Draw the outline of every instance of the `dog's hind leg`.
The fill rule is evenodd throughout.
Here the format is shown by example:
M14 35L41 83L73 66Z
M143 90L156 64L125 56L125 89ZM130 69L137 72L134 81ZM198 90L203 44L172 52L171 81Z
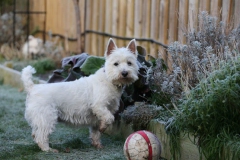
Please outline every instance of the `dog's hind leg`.
M38 128L35 132L33 131L32 135L35 141L41 149L42 151L59 152L55 149L53 149L49 147L49 133L50 135L49 129L45 128ZM42 125L41 127L43 127Z
M93 146L99 149L103 148L103 147L100 140L101 134L99 130L99 127L94 126L96 127L90 126L92 127L89 127L90 136L91 142Z
M55 127L55 125L57 121L57 116L56 112L45 112L45 114L39 112L39 114L36 114L27 120L31 122L30 123L32 127L32 135L35 141L41 149L43 151L47 151L56 152L58 151L49 147L49 136L53 131ZM50 108L47 110L49 111L52 109Z

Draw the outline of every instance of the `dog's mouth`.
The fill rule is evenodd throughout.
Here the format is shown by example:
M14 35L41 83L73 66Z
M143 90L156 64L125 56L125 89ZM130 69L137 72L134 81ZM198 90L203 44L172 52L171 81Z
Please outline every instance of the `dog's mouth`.
M132 78L126 77L120 77L119 79L113 80L113 82L112 83L119 86L132 84L134 81Z

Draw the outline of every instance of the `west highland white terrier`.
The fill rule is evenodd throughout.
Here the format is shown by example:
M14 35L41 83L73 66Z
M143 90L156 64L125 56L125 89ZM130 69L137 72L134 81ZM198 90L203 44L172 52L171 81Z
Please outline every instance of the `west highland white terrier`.
M32 129L32 136L42 151L51 151L56 152L58 151L49 147L49 136L54 130L59 118L62 121L69 122L75 125L80 125L89 126L90 137L93 147L102 148L100 138L101 134L107 127L113 123L114 119L114 113L118 110L120 103L120 99L125 85L128 85L134 82L138 79L138 73L137 56L136 43L135 39L131 40L126 48L117 48L115 42L110 38L106 49L105 56L106 61L104 67L98 70L95 74L70 82L65 82L45 84L34 84L32 80L32 75L35 71L34 67L28 66L23 69L21 78L24 84L25 90L27 93L25 114L25 118L31 127Z

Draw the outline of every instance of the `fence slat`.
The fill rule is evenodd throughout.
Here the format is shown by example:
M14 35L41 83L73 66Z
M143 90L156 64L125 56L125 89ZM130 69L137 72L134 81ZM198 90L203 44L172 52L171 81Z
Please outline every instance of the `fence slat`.
M143 2L142 0L135 0L135 4L134 8L135 6L134 11L135 9L134 16L134 20L135 18L134 25L134 37L139 38L143 37L142 36L141 28L142 24L142 8L141 10ZM141 46L141 42L137 42L139 43L137 44Z
M142 9L142 32L141 30L142 34L142 37L148 38L150 37L149 33L150 27L150 4L151 0L147 0L149 1L144 0L143 2ZM148 42L144 42L140 45L145 48L147 53L149 53L149 48L147 44L148 44Z
M87 16L86 21L86 30L91 30L92 28L91 29L92 23L92 7L91 9L92 5L92 0L87 0L86 3L87 3L86 6L86 15L87 13L86 18ZM91 53L91 48L92 44L90 43L92 39L92 34L89 33L85 35L86 40L85 41L85 52L90 53Z
M126 20L127 18L126 27L126 37L132 37L132 36L134 32L134 9L133 11L134 5L134 0L127 0L127 13ZM126 46L126 43L125 44Z
M188 22L189 28L188 26L188 31L191 32L192 32L197 29L198 23L197 21L198 17L198 7L199 9L198 4L199 4L198 2L200 1L196 0L189 0L189 5L188 16L189 14L188 19L189 19Z
M223 1L219 0L211 0L210 7L210 14L213 16L218 17L218 19L220 19L220 15L221 3Z
M108 34L112 33L112 24L111 26L112 22L112 15L113 17L112 8L112 2L114 1L110 0L106 0L106 6L105 11L106 9L105 14L105 25L104 29L105 33L110 33ZM109 37L105 37L104 40L105 44L104 45L104 49L103 51L104 53L109 39Z
M159 22L158 27L159 25L159 30L158 41L163 43L164 44L168 44L168 32L169 16L169 0L161 0L159 4ZM160 46L157 46L158 50L158 54L161 54L162 58L166 61L167 59L165 50ZM157 26L156 28L158 28Z
M178 11L178 0L172 0L170 1L169 12L169 31L168 42L170 42L170 43L175 41L177 40L178 28L178 15L177 17Z
M149 11L151 11L150 28L150 38L153 39L158 39L158 31L161 29L158 26L158 21L160 18L158 10L159 11L158 7L159 9L159 0L152 0L151 6L151 10ZM156 44L152 43L150 45L150 49L149 54L153 56L155 56L157 53L157 48Z
M232 0L223 0L222 3L223 3L222 6L222 21L227 25L231 22L230 17L231 19L231 13L230 15L231 11L231 6Z
M116 0L112 2L112 12L111 10L112 14L112 23L109 25L112 25L112 32L110 32L114 35L117 35L118 21L118 15L119 17L118 13L119 11L118 0L117 2ZM115 40L115 41L118 45L118 40L116 39Z
M188 0L180 0L179 3L179 15L178 30L178 41L181 43L186 43L186 36L185 38L184 33L188 32L187 31L188 15Z
M126 21L127 3L126 5L127 1L126 0L122 0L120 1L119 2L119 11L118 20L119 18L118 25L118 29L117 27L118 32L117 32L118 34L117 35L125 37L126 35ZM125 41L123 40L118 40L118 47L122 47L125 46Z
M160 19L159 24L160 28L159 35L159 41L165 43L163 44L168 44L168 32L169 16L169 0L161 0L160 7Z
M209 12L210 10L210 0L200 0L199 3L200 3L199 6L199 12L204 11L205 11Z
M104 30L105 18L104 14L105 16L105 0L104 0L100 3L99 4L99 10L98 17L99 21L98 26L98 30L99 32L103 32ZM97 49L98 47L96 55L100 56L104 56L104 37L102 36L97 36Z
M92 30L98 31L96 30L98 30L99 16L99 2L101 1L95 1L93 0L92 3L92 8L94 12L92 12L92 16L93 14L91 21L92 19ZM91 54L98 55L98 51L99 52L97 48L98 48L98 35L94 34L92 34L91 41L92 43L91 48L91 52L88 54Z
M234 7L235 5L234 12L234 28L238 27L240 24L240 1L238 0L233 1L235 2Z

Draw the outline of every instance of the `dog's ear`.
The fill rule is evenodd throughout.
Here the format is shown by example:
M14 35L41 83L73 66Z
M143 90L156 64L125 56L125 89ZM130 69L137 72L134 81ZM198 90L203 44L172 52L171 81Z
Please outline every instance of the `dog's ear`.
M133 54L137 55L137 51L136 40L134 39L130 41L127 47Z
M111 37L108 42L108 44L106 50L105 57L109 56L115 48L116 50L117 48L117 47L115 43Z

